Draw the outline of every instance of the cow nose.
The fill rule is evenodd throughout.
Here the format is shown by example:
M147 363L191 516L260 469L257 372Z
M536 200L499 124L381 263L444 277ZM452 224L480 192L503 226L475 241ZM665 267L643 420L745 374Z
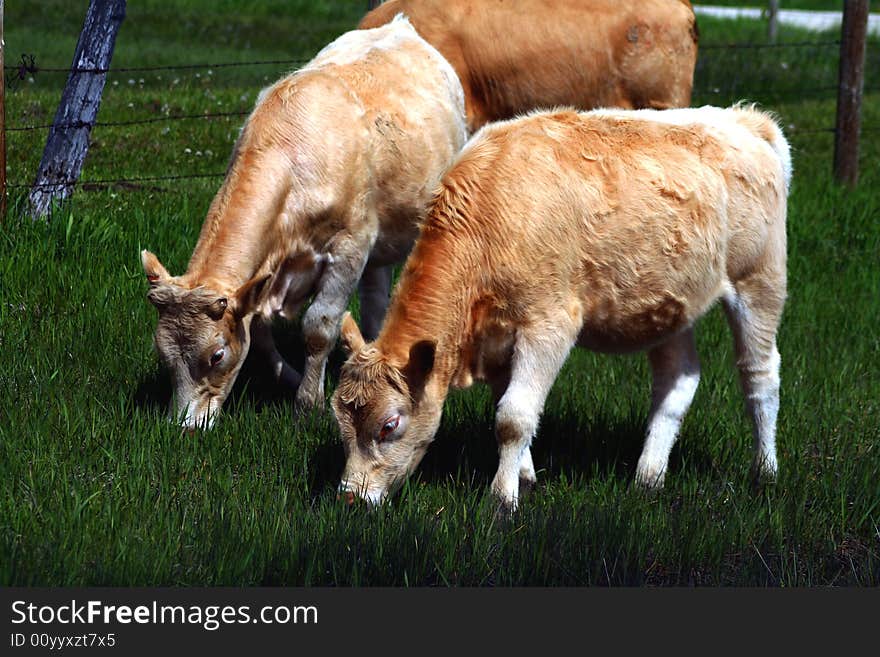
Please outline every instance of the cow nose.
M355 494L351 491L340 492L337 496L337 499L342 500L344 499L347 505L351 506L355 501Z

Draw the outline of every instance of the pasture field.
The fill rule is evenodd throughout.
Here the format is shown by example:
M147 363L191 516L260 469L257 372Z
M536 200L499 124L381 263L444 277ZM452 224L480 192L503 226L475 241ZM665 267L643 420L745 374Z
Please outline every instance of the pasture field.
M783 384L779 429L780 480L759 492L749 486L751 436L733 363L731 334L716 307L697 329L703 379L673 455L664 491L650 497L631 486L649 409L650 383L646 357L573 353L553 388L533 450L539 483L511 521L497 522L487 490L497 463L489 391L479 386L450 395L437 440L416 475L390 503L375 512L343 506L334 496L344 459L334 421L327 413L295 418L290 396L267 385L257 364L247 364L214 432L187 437L164 420L170 385L152 350L156 311L148 304L138 251L150 247L173 273L183 272L219 178L86 185L45 224L19 218L23 188L12 188L10 214L0 232L0 585L734 585L807 586L880 584L880 175L880 41L869 43L860 187L841 189L830 180L838 49L829 46L725 49L716 46L763 40L764 24L700 20L701 50L694 103L724 104L747 97L777 112L792 144L795 170L789 209L789 298L780 333ZM147 0L130 4L118 41L113 67L307 58L359 19L362 2ZM96 127L83 181L211 173L224 170L242 116ZM292 65L112 72L98 119L105 122L248 110L260 89ZM68 67L87 2L47 1L6 6L7 63L32 52L43 67ZM38 71L7 91L8 126L51 123L65 76ZM47 130L9 132L9 182L32 181ZM297 328L277 326L282 350L299 363ZM781 42L828 42L838 37L782 28ZM342 355L334 354L330 375L331 391Z

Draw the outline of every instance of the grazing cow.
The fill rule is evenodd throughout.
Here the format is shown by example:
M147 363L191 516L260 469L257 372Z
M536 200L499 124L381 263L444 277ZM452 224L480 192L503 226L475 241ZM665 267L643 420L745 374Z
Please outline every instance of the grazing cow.
M436 184L466 139L463 93L453 69L434 48L421 39L405 18L378 29L345 33L321 51L307 66L263 91L236 144L227 175L210 208L185 274L172 278L154 255L144 250L141 260L151 287L147 296L160 312L155 339L159 355L173 373L177 402L176 413L186 427L210 426L233 383L249 349L250 337L269 356L277 380L298 387L296 401L299 408L323 405L326 359L337 338L341 318L358 280L365 333L376 335L388 302L392 264L403 260L410 250ZM310 294L314 296L301 321L307 356L302 377L282 360L272 342L269 322L276 313L292 319Z
M347 455L342 487L350 501L358 494L377 504L416 467L436 433L449 387L467 387L476 379L489 382L497 400L495 428L501 462L491 488L508 508L516 507L520 481L535 482L530 446L548 393L573 344L608 353L647 350L653 373L653 401L644 448L637 466L637 482L649 487L662 485L671 448L697 386L700 373L692 326L720 298L734 332L737 361L755 436L754 473L771 476L777 471L775 441L780 362L775 338L786 295L786 202L791 166L787 143L772 117L748 106L724 109L552 111L485 126L469 142L444 178L395 292L378 339L367 345L349 316L342 321L342 341L349 354L332 400Z
M697 31L694 13L689 0L519 0L515 2L475 0L389 0L364 16L359 27L372 28L392 20L399 12L404 12L421 35L439 50L456 70L464 88L469 130L474 131L488 121L507 119L539 107L572 106L584 109L607 107L664 109L689 106L697 51Z

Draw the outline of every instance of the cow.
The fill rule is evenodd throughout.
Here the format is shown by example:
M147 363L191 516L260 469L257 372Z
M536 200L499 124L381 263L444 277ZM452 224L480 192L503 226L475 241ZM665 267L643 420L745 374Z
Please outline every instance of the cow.
M173 375L176 398L175 416L188 429L211 426L247 355L251 340L269 359L276 381L295 387L297 409L324 405L324 377L328 354L336 344L341 317L358 282L365 334L376 334L388 303L392 265L406 258L439 178L466 140L463 91L452 68L433 47L422 40L404 17L389 24L372 30L350 30L328 45L306 66L262 91L238 138L224 182L214 198L185 273L173 278L152 252L142 251L142 264L149 283L148 298L160 312L154 340L159 356ZM278 315L293 319L311 295L311 302L301 318L306 360L302 376L284 361L272 341L270 321Z
M694 341L694 322L720 299L733 330L738 367L756 442L752 472L762 481L778 472L775 441L780 381L776 335L786 295L786 203L792 168L788 144L773 117L749 105L653 111L649 110L546 111L486 126L470 139L440 185L397 286L378 338L367 344L350 316L343 319L341 338L347 354L332 402L347 455L340 495L353 501L357 495L377 505L414 470L437 432L446 394L480 379L490 385L496 401L495 429L500 461L491 488L506 510L517 507L520 484L535 483L530 447L549 390L573 345L611 353L647 350L653 374L653 397L645 443L636 468L636 482L651 489L663 485L669 454L698 384L700 368Z
M566 105L587 109L606 107L663 109L689 106L697 53L698 34L693 10L688 0L520 0L509 2L494 0L389 0L367 14L360 22L360 28L372 28L386 23L403 12L422 36L439 50L455 69L464 88L469 128L471 133L489 121L507 119L534 109Z

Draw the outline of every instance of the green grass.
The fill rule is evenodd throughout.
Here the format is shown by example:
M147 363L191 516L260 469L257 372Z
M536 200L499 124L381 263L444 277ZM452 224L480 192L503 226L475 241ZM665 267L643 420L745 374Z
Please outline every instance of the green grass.
M151 347L155 319L137 257L140 248L153 248L175 274L184 268L218 180L183 181L81 191L47 225L17 218L22 189L13 189L13 208L0 237L0 583L26 585L577 585L666 584L794 586L880 584L880 338L880 250L878 174L880 95L869 78L865 105L861 186L848 192L830 180L832 134L805 132L834 126L834 91L799 92L834 85L837 49L704 50L699 60L694 103L725 104L746 96L778 112L793 142L795 173L789 213L790 295L780 334L783 385L779 432L779 483L756 494L749 488L750 433L732 363L731 334L716 309L697 328L704 376L673 456L665 490L651 498L631 487L649 406L649 375L644 355L613 357L578 351L570 358L551 394L533 451L540 483L511 522L496 522L487 489L496 465L490 396L482 386L451 395L436 442L416 475L390 504L374 513L344 507L334 497L344 458L333 420L322 414L296 419L289 397L267 385L258 365L248 363L214 432L187 438L163 420L169 385ZM305 57L358 20L357 3L158 1L131 4L113 62L115 66ZM84 180L222 170L241 120L232 118L95 129ZM271 67L110 75L100 116L102 121L249 108L261 86L285 70ZM56 1L47 13L20 2L6 9L8 52L34 52L44 65L67 65L86 4ZM9 125L51 121L63 81L46 72L7 94ZM34 175L46 131L9 133L10 180L27 182ZM701 21L703 45L763 40L760 23ZM295 327L278 326L282 349L295 361L300 357ZM782 29L781 38L792 42L835 38ZM877 42L870 43L868 72L877 71ZM330 390L341 358L333 355Z

